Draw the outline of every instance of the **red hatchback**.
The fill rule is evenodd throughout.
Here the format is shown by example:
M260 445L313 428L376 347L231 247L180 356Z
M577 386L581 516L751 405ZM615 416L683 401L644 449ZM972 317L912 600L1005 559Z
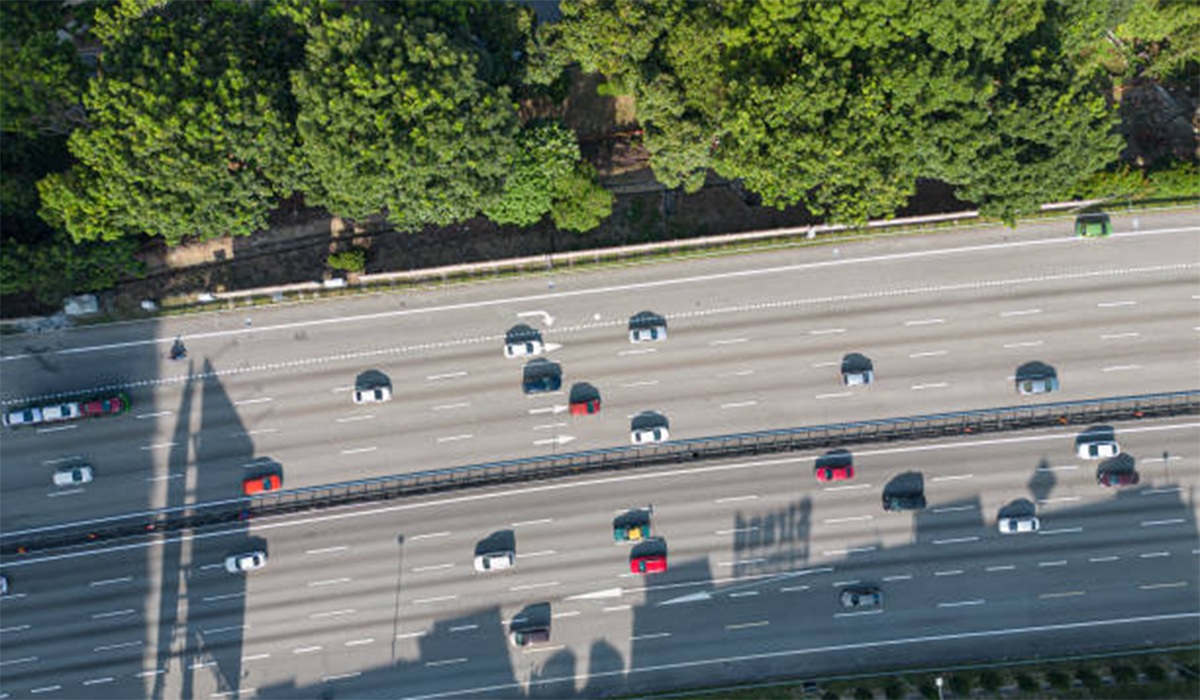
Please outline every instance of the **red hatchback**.
M243 491L245 495L254 495L279 489L281 486L281 478L277 475L268 475L264 476L243 480Z
M819 482L830 482L848 480L852 479L854 474L853 466L848 464L840 466L818 467L814 471Z
M1105 471L1098 475L1097 480L1101 486L1110 487L1117 487L1129 485L1135 485L1139 483L1140 479L1138 472L1130 469L1125 471Z
M589 400L570 402L570 411L571 415L588 415L600 413L601 403L599 398L594 398Z
M129 409L129 401L127 395L122 394L83 401L80 405L80 412L83 417L91 417L122 414Z
M652 555L630 557L630 572L636 574L646 574L667 572L668 567L666 554L656 554Z

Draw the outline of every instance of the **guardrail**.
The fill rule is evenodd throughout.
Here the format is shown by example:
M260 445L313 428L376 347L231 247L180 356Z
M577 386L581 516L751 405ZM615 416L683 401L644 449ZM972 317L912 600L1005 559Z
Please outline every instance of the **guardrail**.
M1200 414L1200 390L1072 401L932 414L677 440L659 445L602 449L403 474L271 493L255 497L224 500L0 534L0 555L26 554L154 533L169 533L243 521L257 517L286 514L457 489L563 477L590 472L860 444L934 438L1058 426Z

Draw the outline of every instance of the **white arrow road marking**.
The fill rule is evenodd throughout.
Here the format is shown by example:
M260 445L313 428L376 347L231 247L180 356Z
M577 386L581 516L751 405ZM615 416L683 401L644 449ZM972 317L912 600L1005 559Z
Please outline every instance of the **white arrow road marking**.
M541 407L542 408L529 409L529 414L537 414L552 413L556 415L569 409L567 405L553 405L555 406Z
M545 343L543 347L545 353L549 353L562 348L562 344L552 343Z
M516 315L519 317L530 317L537 316L541 317L544 324L548 327L553 326L555 319L547 311L537 310L536 311L520 312Z

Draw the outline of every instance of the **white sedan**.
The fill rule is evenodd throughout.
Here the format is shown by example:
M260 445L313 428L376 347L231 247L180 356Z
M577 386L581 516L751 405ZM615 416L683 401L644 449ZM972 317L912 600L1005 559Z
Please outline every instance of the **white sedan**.
M67 467L59 469L53 474L53 482L57 487L79 485L89 483L93 480L93 471L91 465L80 465L73 467Z
M635 445L664 442L669 440L669 431L666 427L660 426L659 427L636 429L631 432L631 442Z
M511 551L498 551L477 555L474 560L474 566L476 572L482 572L498 571L512 568L515 564L515 553Z
M264 567L266 563L267 557L266 553L261 550L228 556L225 561L225 569L230 573L248 572L260 569Z
M1076 448L1078 457L1085 459L1101 459L1115 456L1120 453L1120 446L1115 440L1099 440L1093 441L1078 442Z
M392 397L392 393L390 388L386 386L379 386L381 387L369 388L355 389L353 399L355 404L365 404L378 403L390 401Z
M631 343L653 342L665 340L667 337L667 329L665 325L658 326L631 328L629 331L629 338Z
M544 344L540 339L532 338L527 340L511 342L506 343L504 351L505 357L510 358L538 356L544 352Z
M1036 516L1030 515L1024 516L1000 518L998 522L998 529L1001 534L1007 534L1028 533L1037 532L1040 527L1040 521Z

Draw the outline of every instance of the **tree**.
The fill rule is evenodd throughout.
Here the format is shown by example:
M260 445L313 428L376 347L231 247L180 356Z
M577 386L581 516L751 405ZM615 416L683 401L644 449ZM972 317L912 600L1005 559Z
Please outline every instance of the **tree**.
M312 177L305 197L344 218L359 219L386 210L390 221L404 231L428 225L444 225L464 220L489 207L502 193L506 165L515 159L516 112L506 87L489 85L476 75L477 53L438 30L432 18L410 17L400 20L382 11L387 8L367 5L341 16L323 15L321 23L311 26L302 68L292 73L291 83L299 108L297 125L303 145L301 152Z
M162 237L173 245L190 236L247 235L266 226L268 214L279 197L290 195L303 175L293 160L296 148L284 69L293 59L298 43L286 20L254 4L174 2L163 6L157 0L137 0L97 11L96 32L105 43L101 70L84 97L92 127L73 132L68 146L79 163L65 174L52 174L39 183L44 217L79 241L113 240L136 233Z
M38 244L26 244L4 237L0 254L0 295L32 293L39 302L49 305L58 305L69 295L109 288L123 278L142 274L145 265L136 257L141 245L137 239L129 238L108 242L93 242L78 244L62 233L56 233L50 241Z
M598 184L595 169L589 164L580 162L570 174L561 181L551 211L552 218L559 229L584 232L594 229L612 213L613 194Z
M483 214L495 223L525 226L535 223L551 210L552 202L564 178L570 177L575 166L580 160L579 146L573 133L558 123L535 123L526 124L517 135L517 148L508 167L501 196L488 205Z
M84 120L81 101L86 81L84 68L72 43L60 40L56 33L66 22L63 3L39 2L0 2L0 42L4 47L4 59L0 64L0 131L32 137L39 133L67 134Z

